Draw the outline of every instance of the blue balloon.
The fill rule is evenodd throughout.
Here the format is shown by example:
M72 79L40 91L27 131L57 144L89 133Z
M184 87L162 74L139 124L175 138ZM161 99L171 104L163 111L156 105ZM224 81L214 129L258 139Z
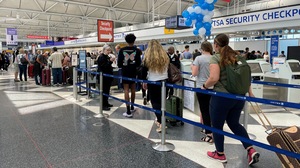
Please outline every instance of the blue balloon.
M208 9L209 4L207 3L203 3L201 6L201 7L203 10Z
M194 4L192 7L194 8L200 5L198 4Z
M189 13L187 10L185 10L182 12L182 16L185 18L188 18L190 14Z
M219 0L214 0L213 3L214 4Z
M203 25L202 21L200 22L197 21L195 25L196 29L201 29L199 28L203 27Z
M209 4L208 6L208 10L211 11L215 10L214 9L214 4Z
M205 0L196 0L194 1L201 5L203 4Z
M185 21L185 25L187 26L191 26L192 22L192 20L188 19Z
M193 13L190 14L190 19L192 20L197 19L197 14L193 12Z
M202 22L203 21L203 17L205 17L201 14L198 14L197 17L197 22Z
M211 34L211 31L210 30L206 30L206 31L205 35L208 36L212 35Z
M194 29L193 34L196 36L200 35L199 34L199 30L198 29Z
M210 30L211 30L212 26L210 23L206 22L203 24L203 26L207 31Z

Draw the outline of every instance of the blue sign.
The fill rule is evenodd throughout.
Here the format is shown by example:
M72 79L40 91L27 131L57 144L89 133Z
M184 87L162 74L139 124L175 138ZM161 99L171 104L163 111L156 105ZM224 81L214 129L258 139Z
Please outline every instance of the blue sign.
M79 50L79 68L84 69L86 69L86 65L87 67L86 62L86 50Z
M272 65L273 59L273 57L278 57L278 52L279 40L279 36L277 35L273 36L271 36L271 43L270 48L271 46L270 51L270 62Z

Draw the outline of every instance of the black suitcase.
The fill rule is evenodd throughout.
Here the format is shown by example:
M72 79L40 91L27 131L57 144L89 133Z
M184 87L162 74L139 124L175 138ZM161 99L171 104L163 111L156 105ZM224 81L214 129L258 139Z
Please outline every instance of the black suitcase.
M172 96L166 100L166 112L177 116L179 117L183 117L183 102L181 98L174 96ZM177 120L173 118L166 116L167 121L169 121L172 126L175 126L179 121L181 125L185 125L183 124L185 123L179 120Z

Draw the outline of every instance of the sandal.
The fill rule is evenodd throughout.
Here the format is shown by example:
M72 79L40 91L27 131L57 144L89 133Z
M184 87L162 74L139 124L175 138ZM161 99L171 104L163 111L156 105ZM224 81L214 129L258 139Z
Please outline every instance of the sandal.
M201 138L202 141L207 142L212 144L214 141L213 142L213 137L209 135L205 135L207 136Z

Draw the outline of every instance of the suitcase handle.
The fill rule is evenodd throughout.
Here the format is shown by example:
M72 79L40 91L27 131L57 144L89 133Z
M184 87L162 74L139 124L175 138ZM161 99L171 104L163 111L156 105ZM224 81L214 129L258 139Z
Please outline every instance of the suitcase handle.
M252 107L259 118L261 122L262 123L264 128L266 129L266 133L269 134L271 134L275 128L274 128L264 113L256 102L255 103L255 107L252 102L249 102L251 106ZM266 123L265 123L260 115L260 113L261 113L266 121L270 127L270 130L267 126Z

